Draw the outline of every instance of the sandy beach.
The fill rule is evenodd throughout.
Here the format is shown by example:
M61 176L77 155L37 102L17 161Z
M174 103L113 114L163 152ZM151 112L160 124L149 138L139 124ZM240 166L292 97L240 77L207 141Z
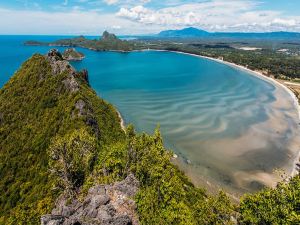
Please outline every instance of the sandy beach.
M210 60L236 68L245 71L254 76L269 83L276 88L275 96L277 100L273 103L275 108L285 103L285 99L280 96L283 92L287 97L290 96L289 102L290 102L293 109L293 105L297 110L297 116L295 110L295 118L300 118L298 100L294 93L285 85L272 78L268 77L257 71L253 71L245 67L228 62L222 60L199 55L175 51L146 49L141 51L152 51L171 52L189 55ZM244 151L240 146L248 147L248 149L259 147L258 148L264 147L263 144L265 143L264 136L260 136L257 143L252 143L248 141L258 132L251 128L248 133L245 133L245 136L232 142L232 140L223 140L217 143L214 150L217 152L222 150L230 141L232 149L227 149L228 154L226 160L233 163L233 159L239 157L239 154L250 154L250 152ZM257 180L266 185L273 186L280 180L275 178L269 173L263 173L258 170L251 173L243 173L243 172L232 174L235 179L241 186L245 186L253 180ZM178 158L172 160L177 164L181 164L180 166L186 173L196 184L205 183L208 188L211 189L214 182L204 178L206 177L200 178L199 176L195 177L195 172L192 164L185 164L187 159L183 159L178 154ZM264 127L268 127L269 131L275 135L274 138L277 138L277 133L284 133L284 129L288 126L282 119L277 120L274 114L267 123L262 123L257 125L261 128ZM287 166L287 173L291 175L295 175L297 171L296 168L296 164L299 160L300 152L297 144L293 142L293 152L290 156L289 162ZM118 111L121 121L123 129L124 127L124 121L122 118L120 113ZM211 146L207 145L207 149L211 149ZM294 155L297 151L297 157ZM219 155L222 155L221 151Z
M212 60L216 62L228 65L232 67L240 69L246 71L250 74L255 76L258 78L268 82L272 84L276 87L282 88L287 92L288 92L292 99L293 99L294 105L298 112L298 117L300 122L300 109L299 100L291 89L285 85L283 84L292 84L288 82L286 82L282 83L270 77L269 77L258 71L254 71L249 69L245 67L234 63L228 62L223 60L205 56L177 51L159 50L148 49L146 50L141 50L144 51L160 51L171 52L188 55L207 59ZM294 176L298 173L296 163L300 162L300 148L298 154L294 161L294 166L290 176Z
M120 122L121 128L122 128L125 133L126 131L126 126L123 118L121 114L116 108L115 106L115 108L117 113L120 120Z

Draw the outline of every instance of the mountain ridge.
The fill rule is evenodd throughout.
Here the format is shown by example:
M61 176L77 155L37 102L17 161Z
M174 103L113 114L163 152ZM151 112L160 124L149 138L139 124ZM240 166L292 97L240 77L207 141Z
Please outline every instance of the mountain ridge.
M279 31L271 32L210 32L200 29L193 27L187 27L189 28L185 28L177 30L166 30L162 31L156 35L155 36L163 38L203 38L207 37L214 38L257 38L261 39L265 38L269 39L276 38L274 39L281 38L285 39L288 38L300 38L300 33L296 32Z

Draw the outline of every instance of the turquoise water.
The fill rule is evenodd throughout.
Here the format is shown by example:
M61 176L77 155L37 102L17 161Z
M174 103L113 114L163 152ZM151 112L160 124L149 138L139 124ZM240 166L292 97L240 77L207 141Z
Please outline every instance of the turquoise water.
M89 72L89 80L91 85L96 91L98 95L115 105L121 113L126 123L133 123L138 131L152 132L159 123L167 147L173 150L179 157L176 162L192 179L195 183L204 184L210 187L221 187L234 192L242 193L248 191L254 191L265 185L271 185L276 180L272 170L279 168L290 169L298 147L293 140L299 135L297 113L289 94L281 88L238 69L206 59L176 53L148 51L127 53L105 52L95 52L83 49L78 49L86 54L84 61L72 63L75 68L80 69L86 68ZM45 53L50 47L30 47L21 45L24 39L55 39L59 37L5 37L0 37L0 49L4 49L8 56L0 56L0 73L5 75L0 77L0 85L4 84L23 61L35 52Z

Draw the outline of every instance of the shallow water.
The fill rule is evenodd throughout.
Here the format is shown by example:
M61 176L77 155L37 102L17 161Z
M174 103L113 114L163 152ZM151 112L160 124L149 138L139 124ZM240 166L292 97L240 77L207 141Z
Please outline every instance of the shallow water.
M126 53L106 52L97 52L81 49L87 56L83 61L72 63L78 69L88 68L90 84L99 95L116 106L121 113L126 123L133 123L138 131L144 131L151 133L159 123L167 147L173 150L180 157L176 162L192 179L195 183L204 184L213 189L220 187L235 193L241 193L258 190L264 185L273 185L277 178L273 171L277 168L283 168L289 173L300 144L294 140L299 135L298 116L291 97L285 90L238 69L206 59L176 53L151 51ZM23 47L19 51L25 48L27 53L40 50L43 54L49 47Z

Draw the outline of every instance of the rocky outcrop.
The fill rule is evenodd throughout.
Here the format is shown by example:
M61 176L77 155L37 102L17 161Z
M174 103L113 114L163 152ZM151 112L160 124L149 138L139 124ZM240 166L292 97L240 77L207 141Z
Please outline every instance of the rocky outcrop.
M60 196L56 203L56 207L52 211L52 213L41 217L41 225L72 225L77 224L86 225L90 224L105 225L138 225L139 223L135 211L136 207L135 203L132 199L137 192L139 187L139 181L131 174L124 180L111 185L98 185L90 188L86 196L82 202L77 199L69 200L63 196Z
M62 81L65 87L68 91L73 92L79 91L79 87L80 87L77 81L74 76L75 75L70 74L72 75L69 75L66 79Z
M75 73L75 69L70 65L68 61L64 60L60 52L56 49L51 49L47 54L45 57L50 64L52 69L53 74L57 75L63 72Z
M83 53L79 52L77 52L75 48L69 48L65 50L62 55L63 59L70 61L79 61L83 59L85 58L83 57L85 57Z
M104 31L102 36L101 39L101 40L105 41L109 41L118 40L118 38L116 37L117 36L106 31Z
M83 80L88 83L88 74L87 70L85 70L78 72L72 67L68 61L64 59L63 55L56 49L51 49L45 56L46 60L50 63L52 70L53 75L57 75L63 73L67 73L68 76L62 82L67 90L71 92L75 92L78 91L80 86L76 78ZM41 77L42 80L45 77Z

